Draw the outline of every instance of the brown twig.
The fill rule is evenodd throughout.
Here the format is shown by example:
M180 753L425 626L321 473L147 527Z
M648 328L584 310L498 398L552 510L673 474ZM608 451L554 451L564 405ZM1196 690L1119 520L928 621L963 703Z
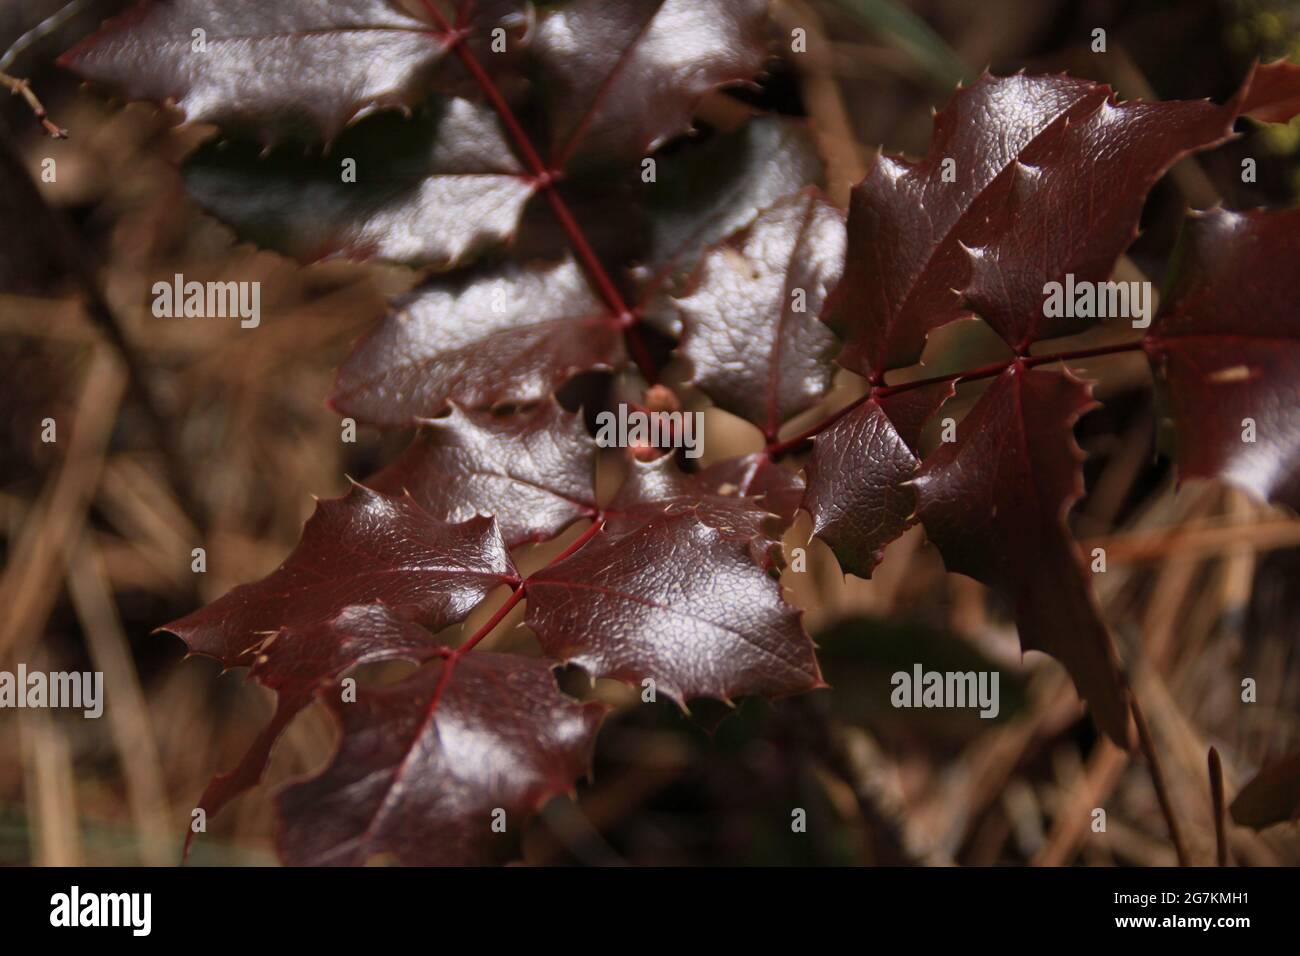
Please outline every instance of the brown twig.
M27 104L47 135L56 139L68 139L68 131L54 123L40 100L32 89L30 83L27 79L15 77L0 71L0 83L9 88L11 94L21 96Z
M1217 749L1211 746L1208 751L1208 768L1215 829L1217 866L1228 866L1228 852L1226 836L1226 813L1222 765Z
M1146 758L1159 805L1166 822L1170 838L1175 850L1179 865L1184 867L1189 865L1189 859L1182 838L1180 829L1168 793L1162 768L1158 759L1147 721L1135 695L1131 695L1131 709L1136 725L1141 748Z
M127 803L140 839L140 861L147 865L164 866L174 859L170 828L170 813L162 764L148 706L106 574L103 559L89 534L84 534L79 541L65 541L66 584L95 668L104 674L107 693L115 705L107 711L110 734L117 750L125 784Z
M1261 552L1300 546L1300 521L1286 516L1270 517L1261 520L1246 522L1229 522L1217 517L1186 520L1179 525L1148 531L1125 532L1085 538L1082 543L1086 549L1105 547L1108 561L1119 563L1142 563L1167 561L1172 555L1182 560L1205 559L1242 549L1252 552Z
M1076 855L1086 836L1090 810L1103 804L1118 783L1129 761L1129 753L1103 737L1089 757L1086 772L1078 787L1066 795L1062 806L1055 812L1053 826L1046 841L1031 860L1031 866L1044 867L1065 866Z

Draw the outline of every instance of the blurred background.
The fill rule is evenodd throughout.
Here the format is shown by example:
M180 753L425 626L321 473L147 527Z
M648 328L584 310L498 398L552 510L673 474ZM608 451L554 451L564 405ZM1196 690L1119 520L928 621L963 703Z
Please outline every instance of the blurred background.
M362 428L351 445L323 401L349 344L383 314L384 298L414 284L409 269L329 263L306 268L237 242L186 198L175 165L211 131L175 128L159 110L86 89L52 60L125 3L0 0L0 72L29 80L69 140L46 139L19 96L0 97L0 132L31 177L52 157L59 175L39 191L62 217L53 233L29 214L14 167L0 179L0 252L12 258L0 288L0 669L102 670L109 704L99 721L60 711L0 711L0 864L176 864L194 803L210 776L233 765L270 714L270 694L205 659L184 660L181 641L153 629L276 567L293 546L316 497L336 496L393 458L410 436ZM948 574L917 528L892 546L874 581L844 579L824 545L810 546L810 573L787 576L833 689L774 704L746 700L734 714L703 703L687 718L668 704L641 708L618 686L597 689L618 707L600 736L593 781L547 807L523 837L524 862L602 864L1173 864L1174 857L1146 767L1097 738L1060 666L1039 653L1023 658L1005 611L979 584ZM1145 359L1136 354L1091 366L1104 407L1079 424L1089 491L1072 518L1083 545L1108 549L1100 596L1145 709L1193 862L1213 863L1214 838L1205 755L1212 744L1222 755L1229 799L1264 762L1296 749L1299 736L1300 521L1215 484L1179 488L1154 439L1156 416ZM755 109L807 117L827 167L826 192L841 205L878 148L919 155L929 142L931 110L980 71L1069 72L1109 83L1125 98L1227 98L1255 59L1300 58L1300 4L1278 0L773 0L774 37L807 28L809 54L774 58L759 90L710 96L699 108L700 137ZM1300 125L1250 129L1238 141L1178 166L1150 195L1140 237L1119 271L1161 282L1184 207L1293 205L1300 190ZM328 719L311 709L281 739L265 784L227 808L196 842L191 864L274 864L270 792L284 780L322 766L335 738ZM250 335L232 321L162 323L148 311L151 283L181 271L188 279L261 280L263 325ZM992 722L969 712L892 710L888 675L920 660L928 670L1000 669L1002 713ZM1238 864L1300 864L1300 837L1294 824L1261 833L1230 826L1230 851ZM987 334L964 323L935 337L925 356L933 372L971 366L999 355ZM749 450L755 435L711 411L712 456ZM68 261L46 271L21 256L47 244ZM791 833L791 807L807 809L807 834ZM1107 808L1107 832L1090 832L1091 807ZM1244 156L1258 160L1258 182L1239 181ZM1093 29L1107 30L1107 54L1089 52ZM787 545L807 543L806 515L787 536ZM193 548L206 549L207 573L191 573ZM1257 702L1240 702L1244 677L1258 682ZM44 418L57 421L58 442L40 441ZM856 386L845 381L829 402L840 405ZM527 643L520 624L499 642Z

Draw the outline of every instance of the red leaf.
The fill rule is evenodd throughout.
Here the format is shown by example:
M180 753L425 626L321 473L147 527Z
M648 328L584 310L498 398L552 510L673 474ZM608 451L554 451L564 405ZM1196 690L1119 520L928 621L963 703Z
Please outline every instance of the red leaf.
M546 397L574 374L592 369L617 367L625 360L621 332L572 259L553 266L507 266L457 281L434 281L395 301L386 319L359 343L340 369L330 403L342 414L379 425L406 425L440 414L451 401L479 409L504 402L532 402Z
M121 87L129 99L174 100L189 121L255 127L268 135L279 126L308 120L328 139L356 116L380 106L412 105L423 97L430 73L450 48L446 39L432 34L428 24L411 16L390 0L332 0L328 3L227 0L216 5L208 0L145 0L63 55L59 62L78 71L84 78ZM195 29L205 30L206 51L195 50Z
M352 604L381 604L434 630L462 621L491 589L518 577L493 520L481 517L453 526L429 516L409 498L388 497L356 485L346 497L320 501L295 550L276 571L259 582L238 586L219 600L163 628L183 638L191 652L214 657L229 667L251 664L264 637L283 628L304 628L330 619Z
M720 407L755 423L771 440L785 421L819 402L831 385L836 337L819 318L826 295L839 279L844 253L844 221L836 209L810 188L780 201L765 211L746 229L709 253L701 267L692 294L677 301L686 327L680 352L694 367L694 383Z
M791 523L804 495L804 482L799 473L776 464L764 453L750 455L727 459L710 466L698 474L699 483L709 494L726 497L735 496L752 499L755 503L779 517L784 525Z
M546 401L534 410L506 417L454 407L449 418L430 421L400 459L364 483L369 487L392 495L408 491L417 503L435 517L451 522L464 521L478 514L493 516L508 546L550 538L581 517L594 517L596 506L594 495L595 446L578 415L566 413L555 401Z
M189 193L207 210L245 238L307 262L336 257L360 260L372 258L445 270L513 237L537 184L514 156L496 117L488 108L454 97L420 109L412 119L393 114L374 118L347 130L326 154L310 157L286 148L268 154L257 144L213 142L188 159L184 172ZM345 159L353 161L354 182L343 178Z
M1136 237L1145 194L1172 164L1188 154L1220 144L1231 136L1233 122L1240 114L1285 121L1300 110L1300 72L1286 63L1255 67L1231 102L1221 107L1203 100L1155 103L1103 101L1087 114L1076 113L1054 126L1021 153L1016 162L992 184L971 215L980 225L963 239L971 247L971 273L966 292L966 303L1019 352L1039 339L1081 332L1092 320L1044 317L1044 285L1074 276L1075 283L1106 281L1117 259Z
M350 606L330 620L318 621L301 628L287 627L259 646L250 676L276 692L276 707L270 722L256 738L241 761L231 771L215 776L205 789L197 805L211 818L234 798L257 784L265 771L273 745L294 717L311 702L317 689L357 665L389 659L426 660L443 650L426 628L395 616L389 609L378 605ZM195 833L187 832L186 853Z
M1241 115L1249 116L1262 122L1286 123L1300 113L1300 66L1280 60L1269 64L1254 65L1243 86L1245 91L1240 108Z
M765 0L579 0L547 13L539 24L534 53L546 72L552 144L551 168L564 169L575 154L626 159L642 157L689 127L695 102L705 93L722 85L748 80L762 67L765 56L762 34L766 10Z
M869 399L815 439L813 453L807 465L807 491L802 506L813 516L813 533L828 543L845 571L868 579L883 558L884 548L915 522L916 494L910 484L917 471L916 447L922 427L954 392L954 385L944 382L878 399Z
M1280 501L1300 511L1300 431L1295 412L1300 400L1300 285L1282 264L1300 262L1300 210L1236 213L1220 209L1192 216L1186 227L1177 279L1145 344L1163 385L1167 408L1173 422L1181 477L1220 477L1264 499ZM1247 418L1254 423L1254 442L1245 441Z
M1023 648L1045 651L1062 662L1089 703L1099 727L1123 747L1131 744L1129 698L1110 635L1100 614L1077 549L1066 528L1065 519L1071 505L1082 494L1081 452L1073 439L1072 424L1094 405L1088 387L1065 372L1030 370L1016 362L995 380L959 426L957 442L945 443L924 462L914 482L918 497L918 514L931 541L939 548L948 569L977 579L1001 594L1013 609Z
M935 120L931 149L918 163L880 155L865 180L854 189L850 206L845 274L829 318L846 344L839 360L845 367L877 380L883 372L917 362L928 332L965 314L958 291L963 287L969 266L958 239L974 225L973 213L983 195L1041 135L1066 116L1085 115L1104 101L1107 90L1087 81L1063 76L995 78L986 74L968 89L960 89ZM954 182L943 182L944 161L951 158Z
M1078 323L1044 322L1044 285L1073 273L1079 281L1103 281L1134 236L1146 192L1179 157L1224 141L1241 110L1272 119L1288 117L1300 101L1300 83L1291 69L1277 64L1256 68L1231 103L1219 107L1205 101L1116 104L1108 87L1064 76L981 77L971 88L959 91L936 119L929 153L918 163L881 156L851 198L845 275L828 317L846 343L839 363L878 382L885 371L918 362L928 332L974 310L1019 351L1040 338L1079 330Z
M694 270L706 249L749 225L761 211L786 196L818 182L822 173L821 161L805 123L787 118L763 116L755 118L733 133L716 136L698 147L681 153L659 171L645 198L651 214L650 264L654 272L646 278L647 284L657 285L669 276L675 279Z
M981 223L963 236L972 261L965 301L1019 353L1037 340L1082 332L1096 320L1085 318L1045 317L1045 286L1051 282L1100 283L1110 277L1117 259L1137 236L1139 219L1147 193L1173 163L1191 152L1217 145L1230 137L1237 108L1203 101L1118 103L1105 96L1090 109L1075 111L1067 121L1055 124L1018 154L1016 161L993 183L971 212ZM1133 302L1119 322L1133 319Z
M1229 807L1234 822L1259 830L1275 824L1300 819L1300 753L1295 753L1261 769L1256 775L1238 794Z
M457 659L431 662L400 683L360 690L356 702L344 703L333 694L323 698L340 724L342 736L334 759L318 776L287 788L277 796L279 851L289 865L361 865L375 854L387 854L406 865L459 865L488 863L503 855L524 821L550 797L573 790L574 780L588 770L595 736L606 708L598 702L578 703L558 691L550 662L516 655L476 652ZM504 810L507 836L493 833L493 813Z
M677 473L667 456L648 466L637 466L608 511L605 526L580 551L530 577L526 584L529 623L548 655L579 665L593 675L635 682L653 678L657 690L680 704L696 696L729 700L745 694L786 695L823 686L812 645L800 622L801 613L783 600L780 585L763 568L776 542L763 530L768 513L748 499L709 495L699 483Z

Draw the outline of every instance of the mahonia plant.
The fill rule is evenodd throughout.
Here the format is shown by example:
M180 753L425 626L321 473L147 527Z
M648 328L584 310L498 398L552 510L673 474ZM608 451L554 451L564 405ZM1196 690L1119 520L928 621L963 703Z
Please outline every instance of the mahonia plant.
M61 58L87 79L219 128L182 170L192 197L242 237L309 263L332 257L408 264L421 276L342 363L330 402L341 414L378 426L418 429L402 457L340 499L321 501L281 568L164 628L229 668L243 667L278 698L273 718L240 764L212 781L199 802L209 815L260 781L277 736L314 699L332 711L342 735L330 764L278 793L277 846L286 863L359 864L378 853L408 864L484 863L509 851L493 820L518 824L586 773L606 706L561 692L557 666L657 689L681 706L695 698L784 697L824 686L811 639L780 586L781 536L802 508L847 573L869 577L889 543L918 521L950 569L985 583L1009 603L1023 644L1062 661L1102 731L1123 747L1133 746L1132 704L1117 651L1065 518L1084 488L1073 424L1097 404L1069 363L1110 353L1145 352L1171 422L1182 478L1222 477L1266 499L1300 506L1300 287L1284 264L1300 262L1300 211L1206 211L1189 216L1168 295L1142 337L1116 345L1056 352L1043 342L1084 331L1096 320L1057 318L1043 304L1048 282L1104 283L1133 239L1147 192L1178 159L1227 141L1240 117L1279 122L1300 111L1300 76L1285 63L1256 67L1230 102L1120 102L1107 86L1063 75L982 76L936 113L930 151L916 162L881 154L852 195L846 218L817 188L821 163L799 121L766 116L701 143L682 140L702 95L759 76L771 42L764 0L585 0L540 6L508 0L402 4L388 0L144 0ZM693 389L763 433L765 450L696 469L688 458L634 448L616 493L597 495L592 429L555 394L582 372L604 371L648 409L680 407L659 379L670 352L691 368ZM891 382L891 374L917 364L931 331L976 316L1006 342L1004 360L966 372ZM923 434L962 381L988 382L951 437L923 455ZM541 656L478 649L521 601ZM824 404L838 368L865 378L865 394L794 435L791 421ZM395 658L419 665L400 682L340 690L356 666ZM581 532L539 571L520 573L516 550L582 525ZM453 645L439 640L498 588L510 592L484 625Z

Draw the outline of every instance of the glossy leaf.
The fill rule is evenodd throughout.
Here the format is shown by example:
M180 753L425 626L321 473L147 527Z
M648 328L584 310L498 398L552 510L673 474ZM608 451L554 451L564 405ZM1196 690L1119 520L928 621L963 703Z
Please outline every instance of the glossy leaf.
M342 499L322 502L281 569L170 625L192 650L241 667L276 695L276 711L241 763L209 784L199 803L211 814L260 780L278 736L302 709L318 699L340 724L338 751L323 771L280 792L277 844L286 863L484 864L508 854L531 813L586 772L604 707L564 696L552 669L568 661L596 676L652 685L671 700L793 694L823 685L813 646L779 584L780 537L802 505L847 572L870 575L887 544L919 519L951 570L982 580L1010 603L1024 645L1061 659L1107 735L1130 745L1130 697L1065 518L1084 487L1072 426L1092 405L1089 388L1068 373L1013 363L992 381L949 442L920 463L920 438L954 387L885 385L886 372L918 361L930 331L976 312L1015 350L1082 326L1044 316L1046 282L1104 280L1133 236L1146 192L1177 158L1225 139L1240 116L1282 121L1300 109L1298 71L1285 63L1256 68L1231 103L1117 103L1106 86L1062 76L981 78L937 115L929 153L916 163L881 156L853 194L848 225L813 189L821 164L799 122L772 118L660 153L653 183L639 182L637 164L688 129L701 95L754 78L765 64L764 0L580 0L534 7L511 0L469 2L176 0L141 3L64 57L84 75L220 128L184 169L191 194L241 236L301 259L382 259L424 271L341 367L331 402L342 413L373 424L420 429L402 458ZM1299 259L1297 215L1214 211L1189 227L1176 284L1145 346L1163 382L1185 476L1219 475L1278 501L1300 502L1300 433L1292 426L1299 300L1284 264ZM668 334L713 404L758 426L772 446L782 426L826 397L839 335L841 365L866 376L875 392L817 432L804 476L762 452L684 473L671 455L638 465L607 506L594 493L596 450L580 416L563 411L553 394L577 374L625 368L629 343L644 377L627 401L676 408L677 396L654 373L673 344L628 328L640 322ZM1290 770L1272 769L1240 794L1233 813L1253 826L1296 812ZM544 658L486 652L478 644L521 598ZM522 580L506 548L551 538L583 519L593 523L549 564ZM395 658L416 666L406 679L344 697L339 681L358 665ZM437 640L501 584L517 590L459 651ZM260 147L302 133L326 143L305 153ZM38 267L48 244L37 223L31 257ZM507 27L504 53L489 40L494 25ZM1239 440L1248 418L1256 441Z
M592 369L617 367L624 359L621 330L590 288L581 270L569 259L557 265L508 266L453 281L438 279L393 302L389 315L357 345L340 370L330 402L340 413L379 425L404 425L439 414L453 401L476 409L507 402L530 402L544 398L574 374Z
M1279 60L1272 63L1254 66L1244 85L1245 90L1240 107L1242 114L1263 122L1278 123L1287 122L1300 113L1300 66L1284 60Z
M1045 289L1048 283L1103 283L1111 274L1118 257L1138 235L1138 223L1146 194L1170 166L1186 155L1225 142L1239 114L1282 121L1300 111L1300 73L1285 63L1255 67L1235 97L1222 107L1206 101L1116 102L1112 96L1085 115L1076 114L1052 127L1020 153L1016 163L993 183L971 214L979 224L963 238L972 261L965 302L1018 351L1041 339L1081 332L1096 319L1045 317ZM1131 296L1126 314L1108 319L1143 326L1151 314L1137 318Z
M164 627L184 640L192 652L216 658L228 667L252 664L265 637L284 628L303 628L332 619L345 608L357 604L384 604L397 614L436 630L464 619L490 590L517 577L495 522L481 517L454 526L431 517L408 497L389 497L356 485L344 498L319 501L297 547L277 570L263 580L239 586L210 605Z
M477 651L454 661L433 661L397 684L360 689L356 702L342 703L334 694L323 698L341 727L341 741L332 762L317 776L286 788L276 799L281 824L276 839L282 856L290 865L359 865L378 854L408 865L482 865L503 857L525 820L550 797L570 791L589 767L594 739L605 709L599 702L579 703L559 692L549 661L517 655ZM492 830L496 812L504 812L505 835Z
M843 570L868 579L883 558L884 548L915 522L916 494L911 485L919 463L917 448L921 428L953 393L952 383L940 383L886 397L869 399L815 438L811 459L806 466L808 487L802 506L813 517L813 533L831 546Z
M820 319L822 305L839 278L843 263L844 227L840 212L810 189L781 200L759 216L751 226L710 253L702 265L692 294L677 301L686 328L680 352L692 365L694 383L720 407L752 422L774 439L783 422L815 405L830 388L836 337Z
M718 462L699 473L699 481L708 493L724 497L735 496L754 499L755 503L776 516L785 524L791 523L804 495L804 482L799 472L776 464L764 453L755 453Z
M1065 526L1068 509L1083 492L1082 454L1074 440L1071 426L1094 405L1088 387L1066 372L1030 370L1016 362L994 381L957 428L957 441L943 444L923 464L914 482L918 498L918 516L949 569L985 583L1005 598L1013 611L1023 647L1047 652L1064 663L1102 730L1123 747L1131 743L1128 689L1120 674L1112 639L1102 619L1078 551Z
M365 482L368 487L391 494L407 492L429 513L445 521L464 521L478 514L493 516L508 546L551 538L577 519L595 515L596 507L593 485L596 447L579 416L565 412L552 400L531 411L509 416L453 408L449 417L429 422L398 461Z
M215 142L203 147L185 166L188 191L205 209L257 244L312 262L326 258L373 259L445 269L512 237L537 186L515 157L493 111L463 99L451 99L424 107L411 120L395 114L370 119L347 131L325 155L308 157L284 147L265 157L256 144Z
M421 99L436 66L449 53L449 42L390 0L224 0L219 4L206 0L144 0L65 54L60 60L87 79L120 87L129 99L173 100L189 121L253 127L272 137L282 127L307 123L329 139L357 115L379 107L412 105Z
M1105 100L1107 90L1088 81L1062 76L997 78L986 74L968 88L960 89L936 119L927 156L915 163L881 154L862 183L853 189L848 220L848 245L844 276L829 319L846 344L839 363L869 378L918 362L929 331L967 314L960 297L968 272L968 260L959 240L972 228L980 199L1035 141L1065 117L1088 115Z
M1237 110L1204 101L1119 103L1105 97L1093 108L1052 126L1020 152L1015 162L992 184L971 214L984 220L964 235L971 262L965 302L1018 352L1040 339L1080 333L1099 319L1061 316L1047 317L1044 290L1048 283L1062 283L1062 296L1081 283L1104 283L1113 271L1116 260L1138 235L1138 223L1147 193L1173 163L1191 152L1216 145L1229 138ZM1131 288L1124 285L1125 298L1106 296L1105 310L1127 303L1127 308L1102 320L1142 328L1152 315L1138 318Z
M749 225L759 213L782 198L818 182L822 174L821 159L804 123L781 117L757 117L732 134L719 135L663 164L645 199L651 215L651 264L654 274L692 272L706 250Z
M1178 277L1145 344L1160 379L1174 430L1179 473L1183 477L1220 477L1266 500L1280 501L1300 511L1300 424L1295 413L1300 404L1300 285L1282 263L1300 262L1300 210L1237 213L1219 209L1191 217L1182 242Z
M1074 273L1077 281L1102 282L1134 236L1146 192L1180 156L1224 142L1243 109L1255 116L1285 117L1300 89L1294 76L1278 64L1256 68L1231 102L1221 107L1208 102L1117 103L1108 87L1064 76L983 77L958 93L936 118L930 149L917 163L881 155L851 198L845 276L828 318L846 343L839 362L871 379L918 361L929 332L972 311L979 314L1018 351L1042 337L1081 331L1080 322L1044 320L1044 286Z
M669 457L650 465L637 467L607 512L609 516L600 532L578 552L530 577L526 585L529 623L548 655L579 665L593 675L638 683L652 678L657 692L679 703L699 696L727 700L752 693L778 697L823 685L811 643L800 622L800 612L784 602L779 585L762 566L776 544L763 529L768 512L746 499L711 495L676 472Z
M268 764L273 746L292 720L311 702L317 690L357 665L392 659L420 661L436 656L441 649L429 631L409 620L402 619L382 605L360 605L344 608L336 617L301 627L286 627L258 645L250 676L277 693L273 717L252 743L242 760L230 771L213 777L197 803L211 818L232 799L259 783ZM187 832L186 851L195 835Z
M696 100L718 86L749 80L759 71L766 55L761 37L767 4L761 0L578 0L544 14L532 49L545 74L552 146L551 167L563 170L578 153L587 158L639 159L689 127Z

